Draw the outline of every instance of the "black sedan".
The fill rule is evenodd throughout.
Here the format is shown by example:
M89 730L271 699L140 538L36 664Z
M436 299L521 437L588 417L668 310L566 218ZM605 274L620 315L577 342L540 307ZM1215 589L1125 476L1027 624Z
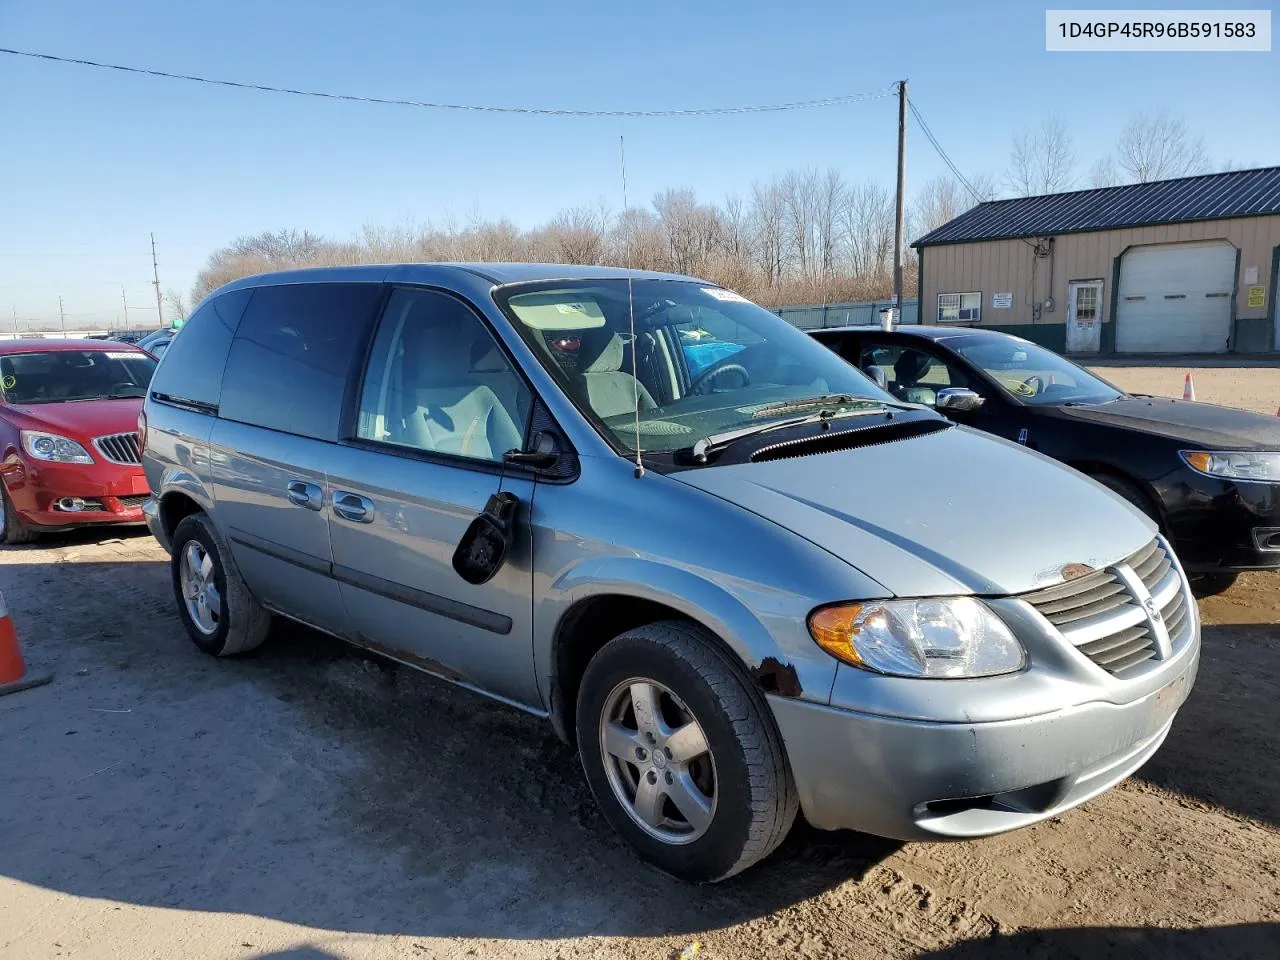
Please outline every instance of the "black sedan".
M1222 591L1230 586L1239 570L1280 568L1280 419L1215 405L1125 393L1063 357L1023 339L988 330L911 325L887 331L869 326L814 331L812 335L905 401L928 405L958 422L1026 445L1088 474L1149 514L1172 542L1200 596Z

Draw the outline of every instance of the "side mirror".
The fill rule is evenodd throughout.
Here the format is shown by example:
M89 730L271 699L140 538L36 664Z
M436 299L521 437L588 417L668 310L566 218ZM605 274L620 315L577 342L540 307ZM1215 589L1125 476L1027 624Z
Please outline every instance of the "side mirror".
M452 559L452 566L461 578L474 585L481 585L492 579L504 563L512 538L511 522L519 501L513 493L501 492L490 497L483 512L476 516L463 534Z
M887 389L887 379L882 368L872 365L863 369L863 373L877 385L882 389Z
M529 449L523 450L510 450L503 455L503 459L506 463L527 465L537 468L545 468L554 465L559 458L560 453L558 444L554 436L546 431L539 431L532 439Z
M982 406L984 402L984 398L971 389L950 387L939 390L936 395L935 409L939 411L952 412L967 412L975 410Z

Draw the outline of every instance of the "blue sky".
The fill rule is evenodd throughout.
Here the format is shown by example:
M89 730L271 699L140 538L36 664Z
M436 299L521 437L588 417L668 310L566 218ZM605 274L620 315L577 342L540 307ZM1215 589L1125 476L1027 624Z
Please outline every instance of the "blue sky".
M361 94L461 102L602 109L675 108L777 102L882 90L906 76L915 104L963 172L999 174L1006 165L1012 133L1056 109L1073 129L1083 170L1110 148L1129 114L1139 108L1168 108L1207 139L1214 160L1263 165L1280 163L1279 54L1049 54L1044 51L1044 6L1027 3L898 2L886 4L792 2L491 3L301 0L227 0L199 5L135 0L0 0L0 46L232 79ZM532 227L562 208L603 198L619 208L618 135L627 138L629 189L633 205L669 186L688 186L715 200L789 168L837 166L849 179L893 181L896 105L891 99L789 113L650 120L531 118L341 103L167 81L1 56L0 69L0 328L8 328L12 304L23 319L55 320L61 294L70 326L116 323L123 284L132 308L154 310L148 233L156 231L162 285L186 291L210 251L241 234L291 227L346 239L363 224L505 216ZM908 188L944 171L922 134L911 133L908 146Z

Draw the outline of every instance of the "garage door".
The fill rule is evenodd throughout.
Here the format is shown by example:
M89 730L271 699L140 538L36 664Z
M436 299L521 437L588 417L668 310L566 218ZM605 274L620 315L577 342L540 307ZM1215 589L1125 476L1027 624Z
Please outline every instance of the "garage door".
M1116 349L1120 352L1170 352L1175 353L1226 352L1231 331L1232 299L1237 250L1225 241L1142 246L1131 249L1122 258L1117 311Z

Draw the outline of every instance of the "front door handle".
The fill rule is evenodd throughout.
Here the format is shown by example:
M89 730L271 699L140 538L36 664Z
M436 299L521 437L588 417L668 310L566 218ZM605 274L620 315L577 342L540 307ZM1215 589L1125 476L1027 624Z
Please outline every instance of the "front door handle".
M318 485L300 480L290 480L287 486L287 497L293 503L318 512L322 507L323 503L322 491Z
M369 499L353 493L342 491L335 491L333 495L333 511L342 518L353 522L370 523L374 520L374 505Z

